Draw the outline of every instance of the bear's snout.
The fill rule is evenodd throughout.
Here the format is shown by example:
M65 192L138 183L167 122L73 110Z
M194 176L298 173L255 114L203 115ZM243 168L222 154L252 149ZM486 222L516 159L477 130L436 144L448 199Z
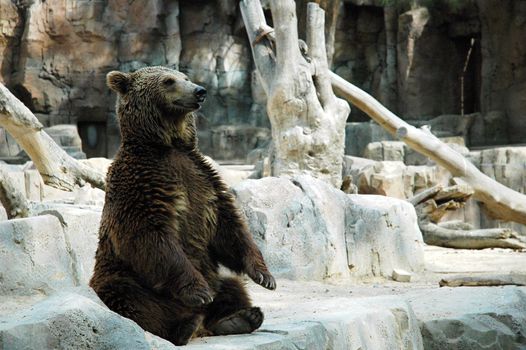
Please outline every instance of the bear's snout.
M207 92L205 88L200 86L197 86L194 91L194 94L199 102L204 102L204 101L206 98Z

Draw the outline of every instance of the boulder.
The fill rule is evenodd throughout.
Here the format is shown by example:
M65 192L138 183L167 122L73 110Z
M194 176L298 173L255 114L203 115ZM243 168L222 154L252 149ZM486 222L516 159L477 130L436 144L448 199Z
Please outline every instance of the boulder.
M95 254L98 244L98 235L101 217L101 207L84 207L71 205L53 204L44 204L40 206L34 206L33 211L38 211L40 215L50 213L57 216L62 224L67 251L71 259L71 265L74 279L81 285L87 285L92 274L95 262Z
M409 199L415 194L425 189L438 184L448 185L452 175L446 170L440 167L423 165L417 166L406 166L403 162L397 161L374 161L362 158L346 156L344 162L343 176L352 176L352 182L358 186L358 193L363 194L376 194L403 199Z
M316 179L306 176L299 176L291 179L270 177L257 180L247 180L233 187L237 201L247 218L251 231L271 270L278 277L302 280L343 280L352 278L391 277L393 269L397 268L412 272L420 272L423 266L422 239L421 233L416 223L416 215L413 207L407 202L385 197L373 196L348 195Z
M43 181L38 171L34 169L31 162L24 166L20 165L9 165L4 163L0 163L0 167L5 170L13 186L30 201L38 201L42 200L44 188Z
M352 122L346 124L346 129L345 154L348 155L360 157L364 156L364 151L367 145L372 142L380 141L393 140L392 136L379 125L374 122Z
M350 203L347 207L346 220L346 230L345 234L347 249L348 264L353 277L365 278L370 277L381 277L388 278L392 276L394 270L404 270L408 272L422 272L424 267L423 244L422 235L418 226L415 209L409 202L388 197L368 195L349 195Z
M7 349L147 349L151 349L150 341L162 344L167 342L158 338L148 341L145 336L145 332L134 322L122 317L106 308L90 288L78 288L59 292L43 300L16 311L12 314L0 315L0 349Z
M209 139L204 142L200 143L202 152L210 156L215 159L224 160L245 160L250 151L267 146L270 141L271 136L268 128L255 127L247 125L222 125L211 129L207 132L200 132L200 140Z
M421 325L424 348L432 350L457 348L466 350L485 349L521 349L526 347L526 287L519 288L512 286L505 287L478 287L442 288L424 293L414 294L408 299Z
M0 274L1 278L0 295L12 294L25 295L40 291L46 293L76 285L72 268L72 261L68 251L62 226L58 218L52 215L46 215L22 219L18 219L0 222L0 260L10 264L0 264Z
M0 157L9 159L13 159L15 157L21 152L21 148L15 140L4 128L0 127ZM2 49L0 46L0 53Z
M207 156L205 156L206 159L210 164L218 173L223 181L230 187L235 185L252 176L255 173L254 166L248 165L221 165L211 158Z
M417 321L408 303L398 297L351 298L345 295L331 298L317 294L305 284L301 293L285 293L281 299L285 302L282 307L278 307L275 298L264 300L267 318L261 329L249 335L203 338L193 340L184 348L190 350L206 350L210 349L225 350L236 349L245 350L318 349L384 349L423 350L422 341ZM306 299L304 293L311 294Z
M110 167L113 160L111 159L106 158L102 157L95 157L87 159L79 161L98 171L104 174L107 174L109 167Z
M509 121L505 111L490 111L482 115L479 113L476 117L469 131L469 142L470 146L478 146L499 145L510 144Z
M481 150L477 157L474 157L475 165L486 175L500 183L512 189L521 193L526 193L526 177L524 176L526 169L526 147L501 147ZM481 223L481 227L508 227L514 230L520 234L526 237L526 225L510 222L505 222L498 220L494 220L482 212Z
M94 262L94 255L98 241L98 228L100 220L100 211L79 208L65 205L47 204L35 205L31 210L37 216L0 222L0 260L11 262L0 266L0 295L27 295L37 292L48 294L69 287L87 284L93 270Z
M247 218L250 229L268 264L270 269L276 277L305 280L321 280L331 278L348 278L349 274L347 266L344 237L344 220L345 194L339 195L337 191L323 182L305 177L300 177L297 181L284 178L267 177L259 180L247 180L233 187L238 204ZM328 212L333 212L330 218L337 221L331 222L323 215ZM323 204L315 200L323 199ZM327 207L323 208L324 203Z
M369 143L365 148L363 152L364 157L372 160L381 161L400 161L407 165L431 165L435 164L432 160L408 147L403 141L379 141ZM467 155L470 151L466 148L464 138L459 136L452 136L450 137L440 137L440 140L456 151L463 155Z

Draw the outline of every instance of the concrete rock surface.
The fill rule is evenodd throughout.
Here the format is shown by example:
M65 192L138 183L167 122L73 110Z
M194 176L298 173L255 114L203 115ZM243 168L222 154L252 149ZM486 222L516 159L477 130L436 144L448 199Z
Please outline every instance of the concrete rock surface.
M27 295L38 292L47 294L64 288L86 284L91 276L94 264L94 256L98 241L98 231L100 219L100 210L84 209L67 205L47 204L33 207L32 211L36 215L25 219L19 219L0 222L0 261L7 262L0 265L0 295Z
M133 349L151 349L149 342L145 337L145 333L135 322L122 317L106 308L91 289L87 287L58 292L47 298L7 315L0 315L0 349Z
M269 177L258 180L247 180L233 187L239 205L246 216L252 233L273 273L278 277L303 280L346 279L351 278L390 277L394 268L417 272L422 270L423 265L422 236L417 224L414 209L409 203L391 198L378 196L348 195L316 179L306 176L301 176L290 179Z
M412 205L405 201L381 196L363 195L349 195L350 203L346 216L346 237L348 264L353 276L362 278L373 277L391 277L394 269L400 269L409 272L423 272L424 263L423 242L421 233L417 223L416 214Z
M526 288L511 287L475 288L471 287L455 288L443 288L419 295L409 296L409 300L421 324L422 336L425 349L434 350L455 348L468 350L489 349L526 349Z
M344 225L343 207L345 202L345 195L339 196L332 194L334 190L330 186L319 183L318 190L333 200L329 209L341 214L337 220L341 221L331 223L319 213L321 207L305 192L307 188L302 186L300 182L283 178L268 177L258 180L247 180L237 185L233 188L238 204L248 219L249 227L271 270L276 276L290 279L319 280L330 278L344 278L349 276L347 266L343 231Z

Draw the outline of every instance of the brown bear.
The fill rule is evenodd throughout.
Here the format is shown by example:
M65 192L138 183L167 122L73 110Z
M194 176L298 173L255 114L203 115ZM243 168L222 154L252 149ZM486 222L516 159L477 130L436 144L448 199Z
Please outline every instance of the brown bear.
M101 222L95 268L90 285L109 308L122 315L135 321L144 329L169 340L176 345L186 344L193 335L215 335L249 333L260 327L264 317L261 310L252 306L242 281L237 277L223 277L218 272L220 263L237 274L245 273L254 281L268 289L276 289L275 280L267 268L261 253L254 242L246 224L225 184L197 148L194 114L206 97L206 90L190 81L183 73L163 67L147 67L132 73L113 71L107 75L108 86L118 93L117 111L122 137L121 144L107 175L106 196Z

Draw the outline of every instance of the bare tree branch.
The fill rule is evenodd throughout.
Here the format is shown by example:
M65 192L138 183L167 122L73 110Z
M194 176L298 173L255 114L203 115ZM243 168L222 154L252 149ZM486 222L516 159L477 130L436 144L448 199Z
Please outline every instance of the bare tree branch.
M430 222L424 224L420 224L425 243L431 245L461 249L505 248L521 250L526 248L526 244L518 239L517 235L509 229L505 228L500 228L473 230L449 229Z
M65 190L71 190L77 185L83 185L86 181L93 186L104 190L105 186L105 180L102 174L87 166L77 161L69 155L55 143L49 135L42 130L43 126L27 107L14 96L4 85L0 84L0 126L6 129L26 152L32 160L40 173L45 183L54 187Z
M398 137L414 150L430 158L451 172L458 184L468 184L474 191L474 198L482 202L486 210L493 218L526 224L526 196L511 189L486 176L470 162L457 152L430 133L414 127L400 119L370 95L332 72L330 74L333 87L337 92L367 114L391 134Z
M324 32L320 28L325 28L324 12L319 6L318 4L312 2L308 3L307 16L307 31L306 36L309 55L314 66L314 82L320 97L320 101L324 109L328 109L335 105L336 98L334 94L329 76L329 70L326 52L325 39Z

